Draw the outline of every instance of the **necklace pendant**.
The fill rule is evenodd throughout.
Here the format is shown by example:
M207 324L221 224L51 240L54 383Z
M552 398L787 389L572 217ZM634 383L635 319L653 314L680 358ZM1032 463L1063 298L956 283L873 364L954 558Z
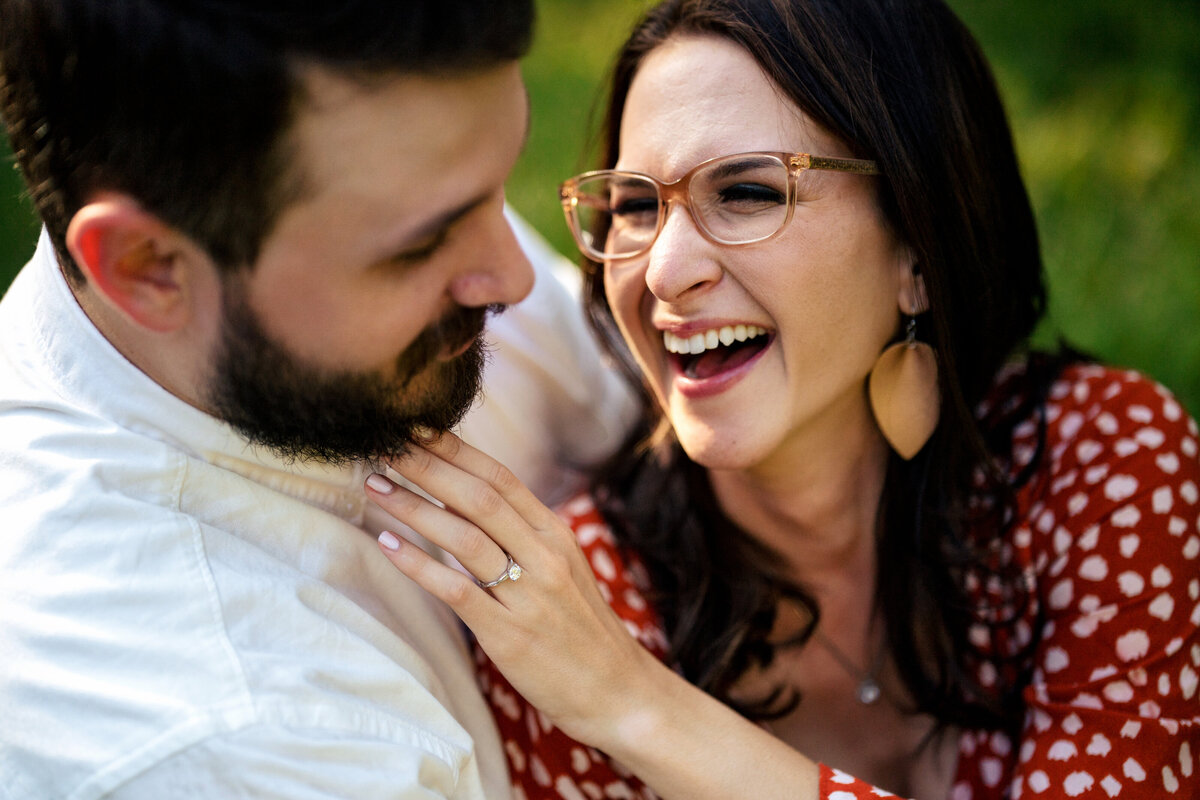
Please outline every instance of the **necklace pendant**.
M881 690L879 686L872 677L868 676L861 681L858 686L856 691L856 695L859 702L864 705L871 705L878 701L881 695Z

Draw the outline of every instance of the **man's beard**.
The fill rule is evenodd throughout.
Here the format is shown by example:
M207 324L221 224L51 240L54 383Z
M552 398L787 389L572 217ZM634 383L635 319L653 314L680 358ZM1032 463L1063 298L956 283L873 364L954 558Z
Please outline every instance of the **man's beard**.
M265 446L285 459L342 464L360 460L372 461L404 452L414 441L418 426L443 432L456 425L473 404L480 391L487 353L481 337L488 313L498 313L503 307L458 308L425 330L397 357L394 376L377 372L329 371L304 364L265 333L237 280L226 278L221 339L209 385L208 403L214 414L233 426L253 444ZM438 361L439 354L460 350L470 340L470 348L448 361Z

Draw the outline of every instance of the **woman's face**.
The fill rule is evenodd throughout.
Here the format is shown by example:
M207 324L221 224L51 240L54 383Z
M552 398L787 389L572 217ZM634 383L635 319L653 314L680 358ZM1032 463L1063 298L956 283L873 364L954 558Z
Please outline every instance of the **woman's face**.
M836 172L806 172L792 220L779 236L755 245L728 248L703 239L685 208L672 208L652 251L636 259L606 265L606 294L618 325L687 454L711 469L759 469L851 448L878 436L867 402L864 382L876 358L898 327L900 295L912 265L908 251L888 230L875 202L875 178ZM805 152L820 156L852 157L844 145L816 125L778 91L744 50L727 39L711 36L673 36L646 57L631 86L621 122L618 169L644 172L669 183L707 158L752 151ZM739 325L766 331L744 343L720 344L698 356L667 352L667 340L736 333Z

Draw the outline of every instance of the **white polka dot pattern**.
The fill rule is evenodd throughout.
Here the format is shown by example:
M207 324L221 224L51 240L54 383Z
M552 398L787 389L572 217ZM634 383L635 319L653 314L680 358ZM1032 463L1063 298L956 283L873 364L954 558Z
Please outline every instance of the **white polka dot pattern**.
M1040 606L1029 611L1043 616L1031 682L1024 691L1028 713L1015 760L1006 761L1006 781L994 786L994 759L1006 760L983 734L963 734L956 788L970 788L972 798L1029 797L1196 797L1198 792L1191 743L1200 740L1200 700L1195 691L1200 658L1200 606L1190 584L1200 573L1200 508L1197 504L1200 465L1196 458L1196 425L1166 391L1138 374L1090 366L1069 369L1052 390L1047 410L1049 465L1017 500L1030 510L1012 534L1014 561L1034 574Z
M964 731L950 800L999 800L1003 798L1195 798L1200 796L1200 530L1200 466L1197 427L1168 392L1137 374L1093 366L1069 368L1052 388L1047 409L1046 463L1018 495L1018 521L1000 551L1025 574L1036 595L1009 646L1038 637L1030 681L1023 691L1027 714L1019 742L992 731ZM599 752L569 740L519 697L479 650L480 683L491 702L504 740L517 798L655 798L641 782ZM663 658L666 638L646 597L648 586L644 568L621 551L588 498L579 497L563 508L610 602L644 646ZM822 800L862 800L892 795L831 767L821 765ZM1013 439L1018 462L1035 452L1036 425L1022 424ZM970 641L984 649L994 646L989 630L980 624L970 631ZM985 687L995 682L995 669L986 663L977 677ZM988 596L988 585L969 584L980 598Z

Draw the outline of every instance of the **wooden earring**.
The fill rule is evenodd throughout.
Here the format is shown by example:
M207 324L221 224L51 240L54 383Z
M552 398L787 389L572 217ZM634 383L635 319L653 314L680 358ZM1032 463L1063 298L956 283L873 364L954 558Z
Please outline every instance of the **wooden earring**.
M940 403L937 360L933 348L928 344L916 340L916 319L909 316L905 340L892 344L880 354L869 376L869 400L878 426L890 446L905 460L909 460L918 453L933 434L940 416Z

